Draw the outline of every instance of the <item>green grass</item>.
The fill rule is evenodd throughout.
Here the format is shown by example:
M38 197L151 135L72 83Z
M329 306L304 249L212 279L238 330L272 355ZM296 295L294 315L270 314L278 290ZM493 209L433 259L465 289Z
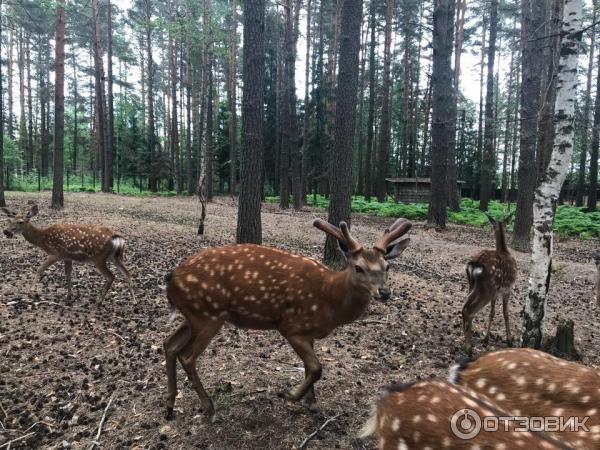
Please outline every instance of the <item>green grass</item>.
M585 239L600 237L600 212L588 213L582 208L566 205L558 207L555 219L554 230L562 237L575 236ZM365 213L383 217L403 217L413 220L426 220L428 205L424 203L395 203L392 199L382 203L375 200L368 202L361 195L352 198L352 212ZM488 219L479 209L479 201L463 198L460 205L460 211L456 212L448 210L448 220L453 223L481 227L489 225ZM489 214L495 217L500 217L507 212L507 205L493 200L489 206ZM318 195L315 200L312 196L307 198L308 205L324 209L328 208L328 201L325 197ZM266 197L267 202L275 203L279 202L279 197ZM515 204L510 204L510 211L515 210Z

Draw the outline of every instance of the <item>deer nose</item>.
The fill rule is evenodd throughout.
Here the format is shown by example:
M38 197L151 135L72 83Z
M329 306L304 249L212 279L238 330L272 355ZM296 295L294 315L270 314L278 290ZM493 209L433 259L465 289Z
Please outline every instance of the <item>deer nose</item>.
M391 294L391 292L389 288L385 287L384 288L380 288L378 289L379 299L382 300L387 300L390 298Z
M11 232L7 230L3 230L4 235L8 238L12 238L14 236Z

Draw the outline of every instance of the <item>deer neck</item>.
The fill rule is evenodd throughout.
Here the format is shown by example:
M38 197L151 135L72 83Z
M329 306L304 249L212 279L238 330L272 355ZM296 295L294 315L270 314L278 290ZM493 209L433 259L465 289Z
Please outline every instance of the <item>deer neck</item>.
M36 227L32 224L28 222L25 229L22 233L23 237L29 242L37 247L44 248L45 234L44 229Z
M495 233L496 243L496 250L499 251L504 252L508 252L508 248L506 244L505 232L504 225L500 225L496 231Z
M371 298L371 294L368 289L361 285L353 282L350 269L347 269L342 272L337 272L331 286L332 289L331 294L336 304L336 310L338 314L337 321L341 324L349 323L360 318L368 306Z

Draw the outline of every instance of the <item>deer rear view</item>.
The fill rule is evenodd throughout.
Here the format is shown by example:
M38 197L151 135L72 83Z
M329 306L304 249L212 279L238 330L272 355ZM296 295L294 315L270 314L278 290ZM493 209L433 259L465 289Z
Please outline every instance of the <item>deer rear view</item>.
M506 417L510 415L485 397L468 388L452 384L444 380L431 380L408 384L391 386L378 402L372 415L363 427L359 436L363 438L375 433L379 436L379 450L438 449L474 450L495 449L563 449L572 448L554 437L542 432L522 432L518 430L519 422L512 421L500 422L496 430L483 424L489 424L488 418Z
M313 384L321 378L321 365L313 349L314 340L326 337L338 326L352 322L363 315L372 297L387 300L391 295L386 283L389 266L387 260L399 256L408 245L409 238L394 242L408 232L412 225L405 219L398 219L371 249L366 249L350 235L347 225L342 222L339 228L317 218L313 225L336 238L347 260L347 269L335 273L316 260L277 249L251 244L235 245L205 250L184 261L168 276L167 295L170 305L183 315L184 321L164 343L168 384L167 419L172 418L177 389L176 380L176 362L178 358L192 383L209 418L214 415L214 407L204 388L196 371L196 359L205 349L224 323L228 322L240 328L278 330L302 360L305 368L305 381L284 395L290 400L306 399L312 405L315 400Z
M55 224L45 228L38 228L29 221L39 212L38 206L34 205L26 214L16 213L6 208L2 208L3 213L9 218L9 222L4 231L5 237L12 238L16 234L22 234L27 241L45 251L48 255L45 261L37 270L38 277L41 279L46 269L60 261L64 261L68 290L68 298L71 297L72 262L92 263L95 267L104 277L106 281L99 297L100 302L104 299L114 280L114 276L108 267L108 262L112 261L120 272L126 277L132 298L135 299L131 276L123 262L125 239L108 228L97 225L75 224Z
M450 375L450 380L488 397L502 409L515 416L548 416L562 418L563 423L578 418L579 423L584 421L587 430L569 426L560 431L554 430L554 436L581 450L600 449L600 371L575 363L566 361L540 351L531 349L507 349L486 354L473 361L454 367Z
M507 344L512 346L512 339L510 330L508 309L511 290L516 280L517 265L506 244L505 229L514 212L499 221L486 214L494 230L496 242L496 250L484 250L470 260L466 266L466 271L469 282L469 293L462 310L463 329L465 336L465 349L469 354L472 350L472 322L475 315L491 301L491 307L487 331L484 342L488 342L495 310L495 304L498 297L502 296L503 314L505 323Z

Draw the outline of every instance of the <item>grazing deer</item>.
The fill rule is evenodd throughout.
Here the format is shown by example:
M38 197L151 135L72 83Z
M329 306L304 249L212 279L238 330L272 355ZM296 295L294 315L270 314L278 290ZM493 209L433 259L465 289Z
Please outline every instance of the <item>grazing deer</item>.
M595 251L593 252L592 253L592 257L596 266L597 270L595 286L596 298L597 304L600 308L600 253Z
M372 297L387 301L391 291L386 285L389 266L387 260L398 257L408 245L409 238L393 243L408 232L412 225L407 219L398 219L371 249L366 249L351 236L346 223L341 222L339 228L317 218L313 225L335 238L347 260L346 270L339 272L332 271L315 259L264 246L246 244L207 249L182 262L167 278L167 297L173 311L178 310L186 320L164 342L168 383L167 419L171 419L177 391L176 376L176 359L180 361L199 397L204 411L209 417L214 417L214 407L201 382L195 367L196 361L225 322L247 329L274 329L279 331L302 360L305 368L305 381L285 394L286 399L297 401L304 397L311 406L315 401L313 384L320 379L322 367L314 352L314 340L327 337L336 327L357 320L365 311Z
M487 331L484 342L488 342L495 310L495 304L498 296L502 296L503 311L508 346L512 345L512 341L509 323L508 309L511 290L516 280L516 262L506 245L505 228L514 212L499 221L486 214L494 230L496 241L496 250L484 250L470 260L466 266L466 271L469 282L469 293L462 310L463 328L465 336L465 349L469 354L472 350L472 322L475 315L491 301L491 307Z
M38 214L38 206L34 205L26 214L17 213L5 208L1 209L9 219L8 225L4 231L5 237L12 238L16 234L22 234L27 241L43 250L48 254L47 258L37 270L38 278L42 278L44 272L52 265L62 260L65 265L65 271L68 287L68 298L71 298L71 284L72 262L92 263L107 281L98 300L102 301L113 283L114 277L107 264L111 260L120 272L126 277L132 298L135 299L131 275L123 263L123 256L125 244L124 238L105 227L96 225L74 224L55 224L45 228L38 228L31 223L30 219Z
M502 409L515 416L543 416L562 417L565 424L569 418L579 418L580 422L589 417L585 424L589 430L571 430L569 426L563 431L556 431L555 436L578 449L600 449L600 371L575 363L563 360L543 352L531 349L508 349L489 353L480 357L475 360L455 367L451 371L449 380L488 397Z
M437 449L514 449L519 448L542 449L561 449L570 448L554 437L542 432L522 432L517 429L521 424L513 421L500 422L497 431L492 431L488 425L488 418L505 417L510 415L484 397L467 388L452 384L444 380L431 380L408 384L391 386L378 402L372 415L362 428L359 437L364 438L375 433L379 436L379 450Z

